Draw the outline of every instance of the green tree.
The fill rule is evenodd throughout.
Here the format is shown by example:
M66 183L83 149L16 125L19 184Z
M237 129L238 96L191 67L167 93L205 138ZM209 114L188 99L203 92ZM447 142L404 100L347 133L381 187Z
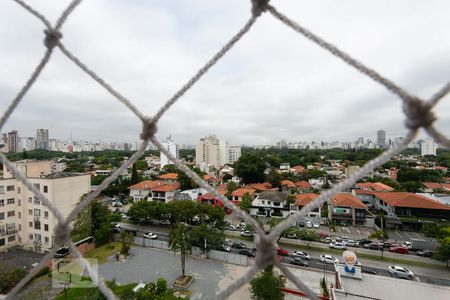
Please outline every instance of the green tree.
M450 226L448 227L443 228L440 230L440 234L441 238L438 239L439 245L437 251L434 256L435 258L440 260L446 262L447 269L449 267L450 255Z
M262 157L256 154L247 153L242 155L236 163L236 170L237 176L241 177L243 182L247 184L248 183L254 183L263 182L264 178L264 172L266 168L266 165Z
M22 278L26 276L27 272L28 271L24 268L19 267L17 268L9 269L9 270L1 265L0 266L0 293L5 294L17 284Z
M415 193L419 192L422 188L422 184L418 181L405 181L400 184L402 190L404 190L408 192Z
M284 294L281 290L281 288L284 288L286 281L282 275L275 275L273 271L273 266L269 266L264 269L259 275L253 278L250 282L250 290L252 299L257 300L280 300L284 299Z
M197 188L198 186L193 180L182 171L177 169L178 179L179 184L180 182L181 190L185 190ZM191 169L198 175L202 178L205 173L198 168L196 167L189 166L190 170Z
M167 173L177 173L178 171L178 170L174 164L168 164L166 165L165 165L161 171L166 174Z
M278 187L276 188L281 189L281 176L277 171L275 168L272 168L267 176L267 182L272 183L270 184L274 187Z
M383 259L384 255L384 243L389 237L387 233L387 231L383 230L378 230L376 231L370 235L369 234L369 239L374 239L381 240L383 244L383 246L381 250L381 256Z
M232 194L238 187L235 182L230 181L227 185L226 193L226 197L231 200Z
M240 204L239 205L240 209L241 209L246 212L249 213L252 206L252 197L248 194L250 193L245 193Z
M122 245L120 253L126 256L128 256L130 253L131 247L133 243L134 237L131 233L124 231L120 233L120 236Z
M132 184L137 184L139 182L139 178L138 177L136 164L135 162L132 166L131 183Z
M186 258L188 254L192 253L191 235L191 228L182 223L178 223L177 226L172 229L169 236L169 246L173 252L180 252L181 266L183 277L185 274L185 266Z

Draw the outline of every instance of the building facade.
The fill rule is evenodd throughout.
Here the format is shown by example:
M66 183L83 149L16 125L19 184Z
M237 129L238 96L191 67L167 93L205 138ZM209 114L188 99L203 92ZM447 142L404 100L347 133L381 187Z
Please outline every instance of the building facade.
M8 133L8 137L7 141L8 147L8 152L18 152L20 147L19 146L19 137L18 132L17 130L13 130L9 132Z
M166 140L161 143L166 150L170 153L177 158L179 158L179 149L177 145L178 144L175 144L170 135ZM169 164L173 164L173 162L169 160L167 156L164 153L160 152L160 166L161 170L165 165Z
M433 155L436 156L436 151L439 145L432 140L425 140L427 141L423 141L420 145L421 151L421 156L429 155Z
M224 140L217 138L214 134L204 138L201 138L197 145L196 150L196 164L204 169L207 167L211 166L219 170L222 166L226 164L227 160L226 144Z
M55 231L58 222L49 208L44 205L23 183L18 180L4 167L5 178L0 179L0 252L16 245L36 252L44 252L53 247ZM82 196L90 191L90 175L86 174L57 172L51 174L51 162L47 162L47 167L44 162L16 162L17 167L26 175L28 179L61 213L64 218L68 216L74 207L79 203Z
M47 129L36 129L36 149L41 149L48 150L50 149L49 138L49 130Z
M380 130L378 131L377 132L377 147L380 148L386 148L386 132L384 130Z
M241 154L241 147L239 146L231 146L227 145L227 164L232 164L238 160L240 158Z

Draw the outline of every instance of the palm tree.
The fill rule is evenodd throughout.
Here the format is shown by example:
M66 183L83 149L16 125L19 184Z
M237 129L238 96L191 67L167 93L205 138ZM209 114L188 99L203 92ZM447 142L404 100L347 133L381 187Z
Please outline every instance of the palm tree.
M183 276L185 276L185 267L186 257L188 253L192 253L192 247L190 233L190 227L189 227L182 223L178 223L176 227L173 228L169 236L169 245L172 251L176 252L180 251L181 263L181 267Z

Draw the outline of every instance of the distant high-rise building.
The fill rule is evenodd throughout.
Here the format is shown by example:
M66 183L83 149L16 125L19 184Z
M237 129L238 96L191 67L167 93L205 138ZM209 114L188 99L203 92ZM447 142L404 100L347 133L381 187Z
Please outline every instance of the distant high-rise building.
M229 146L227 143L227 162L228 164L232 164L238 160L240 158L241 154L241 147L239 146Z
M200 166L212 166L219 170L221 166L225 165L227 161L226 145L225 141L218 138L214 135L209 136L204 138L201 138L197 145L196 150L196 164Z
M22 150L29 151L34 150L36 145L36 139L33 137L21 137L20 139L20 143Z
M40 149L49 150L49 130L47 129L36 129L36 149Z
M169 153L170 153L177 158L179 157L179 150L177 145L173 141L171 136L169 136L161 143L165 149L167 149ZM170 160L168 158L164 153L160 152L160 168L162 169L165 165L169 164L173 164L174 163Z
M13 130L9 132L8 133L8 152L18 152L19 150L19 137L18 132L17 130Z
M439 145L432 140L426 140L421 143L421 156L430 155L436 155L436 151Z
M380 148L386 148L386 132L384 130L380 130L378 131L377 132L377 146Z

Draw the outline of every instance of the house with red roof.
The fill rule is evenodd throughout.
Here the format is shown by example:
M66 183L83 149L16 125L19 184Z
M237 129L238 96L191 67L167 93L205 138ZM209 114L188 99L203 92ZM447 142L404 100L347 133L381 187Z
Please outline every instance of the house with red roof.
M175 199L175 194L179 192L180 190L180 185L177 181L176 183L161 185L152 189L152 195L151 197L152 201L158 201L167 203L170 202Z
M302 193L304 194L299 194L295 195L295 203L290 205L290 208L291 214L299 211L306 205L314 201L319 195L314 193ZM314 210L309 212L307 216L308 217L317 217L317 218L321 217L322 207L320 206Z
M307 181L303 180L301 181L295 182L294 184L300 192L305 191L312 190L313 188L311 184Z
M272 190L276 190L276 188L274 189L272 185L270 183L266 182L262 183L256 183L248 184L244 187L249 188L251 188L255 190L257 192L267 191Z
M231 200L237 205L241 202L245 194L248 194L252 199L252 200L254 199L254 195L256 191L255 189L245 187L247 188L239 188L232 192L232 195Z
M295 183L289 180L281 180L280 186L281 184L281 189L282 191L286 191L290 192L294 189L296 188L295 184L293 184Z
M427 182L422 182L423 188L424 186L423 191L429 193L437 192L450 193L450 185L446 183Z
M146 180L133 185L127 188L130 190L130 195L133 199L134 202L138 202L138 201L146 199L150 196L151 198L151 195L152 189L158 186L166 184L164 183L166 182L159 180Z
M158 178L161 180L165 181L167 183L173 183L177 182L178 178L178 174L176 173L168 173L166 174L160 175Z
M392 191L395 189L390 186L387 185L380 182L361 182L363 183L358 183L357 182L356 187L362 190L376 191L379 192L387 192Z
M133 201L136 202L143 200L152 201L161 201L167 203L175 199L175 194L180 191L180 184L177 182L173 183L169 183L165 181L159 180L151 181L153 180L147 180L138 183L127 188L130 190L130 196L133 197Z
M350 225L354 226L358 225L362 226L373 227L374 225L374 220L367 207L363 202L354 195L350 193L336 193L330 200L328 204L328 216L329 220L333 221L339 225Z

